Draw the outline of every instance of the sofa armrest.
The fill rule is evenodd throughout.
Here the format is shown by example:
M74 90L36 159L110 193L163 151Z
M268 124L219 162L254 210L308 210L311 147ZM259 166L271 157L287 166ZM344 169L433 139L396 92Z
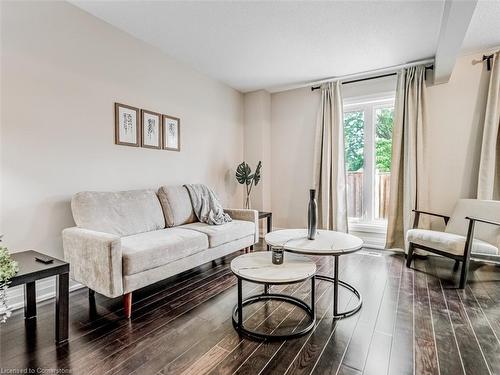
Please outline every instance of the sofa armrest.
M91 289L106 296L111 298L119 296L123 294L122 270L122 259L121 242L120 237L116 235L74 227L65 229L62 233L65 260L70 263L70 274L73 279L85 285Z
M259 242L259 215L257 210L245 209L224 209L225 213L229 214L230 217L235 220L250 221L255 223L255 243Z

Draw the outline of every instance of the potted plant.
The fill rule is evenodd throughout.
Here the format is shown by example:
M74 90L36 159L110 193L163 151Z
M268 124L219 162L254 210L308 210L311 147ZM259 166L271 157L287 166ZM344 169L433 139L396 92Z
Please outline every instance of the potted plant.
M7 291L9 283L12 278L16 273L18 269L17 263L11 259L7 247L0 246L0 323L4 323L11 314L11 312L7 304ZM0 241L1 243L1 236Z
M245 207L246 209L250 209L251 204L250 203L250 196L253 186L257 186L259 182L261 177L260 173L262 165L261 161L258 162L256 169L254 173L252 173L250 166L244 161L238 165L236 172L236 178L239 183L246 186L246 190Z

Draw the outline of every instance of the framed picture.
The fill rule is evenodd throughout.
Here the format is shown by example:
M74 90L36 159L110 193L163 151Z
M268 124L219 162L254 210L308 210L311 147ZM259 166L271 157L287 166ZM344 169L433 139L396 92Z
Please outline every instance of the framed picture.
M180 151L180 119L178 118L166 115L163 115L163 149L175 151Z
M141 112L141 126L142 132L141 143L142 147L148 148L161 149L162 145L162 116L161 114L149 111L143 109Z
M138 147L140 146L140 126L139 109L134 107L118 103L115 103L115 143L119 145L124 145Z

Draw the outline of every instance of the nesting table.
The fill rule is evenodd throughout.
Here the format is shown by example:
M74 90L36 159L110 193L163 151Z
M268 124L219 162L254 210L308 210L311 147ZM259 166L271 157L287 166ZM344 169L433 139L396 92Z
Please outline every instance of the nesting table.
M316 265L314 261L304 256L293 254L287 254L284 258L283 264L277 265L272 263L271 252L266 251L245 254L237 257L231 263L231 269L237 278L238 282L238 301L233 310L232 317L234 327L238 332L257 339L287 339L297 337L305 334L311 331L315 324L315 281ZM257 302L275 300L290 303L303 310L309 318L307 326L299 330L284 334L266 334L244 327L243 307ZM267 286L269 285L292 284L304 281L309 279L311 280L311 297L310 306L304 301L293 296L275 293L269 293ZM253 283L264 284L264 293L248 297L243 300L242 291L242 280L249 281Z
M266 234L265 239L266 243L272 247L276 247L281 248L289 252L307 255L333 256L333 276L323 275L316 275L317 279L325 280L333 283L334 287L333 310L333 316L336 318L344 318L354 314L362 307L362 298L360 293L351 285L346 282L339 279L339 260L341 256L355 252L361 249L363 241L357 237L344 233L326 230L318 230L314 240L307 239L307 229L289 229L271 232ZM355 295L359 303L351 309L338 312L338 291L339 285ZM285 261L291 254L287 254L284 257Z

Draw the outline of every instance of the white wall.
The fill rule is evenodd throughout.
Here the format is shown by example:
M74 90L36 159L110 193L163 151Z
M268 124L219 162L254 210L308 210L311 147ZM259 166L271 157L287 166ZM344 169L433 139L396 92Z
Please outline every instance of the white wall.
M261 181L259 182L258 186L253 188L251 198L252 208L263 210L271 210L271 178L272 174L271 165L271 97L270 93L264 90L257 91L244 94L244 159L254 171L259 161L262 161Z
M316 118L321 96L318 91L312 92L309 87L293 90L272 94L272 134L271 138L272 158L272 201L273 223L274 227L283 228L305 227L307 220L307 207L309 196L309 190L313 184L313 150L315 134Z
M313 173L312 169L314 152L314 143L317 114L320 103L320 90L313 91L309 87L272 94L272 136L271 140L272 148L272 205L274 225L278 228L306 227L309 194L308 190L313 187ZM396 82L394 76L377 80L367 81L345 85L343 89L344 100L348 100L353 97L376 94L382 92L394 91Z
M482 53L470 56L463 56L458 60L450 82L446 84L428 87L428 116L429 134L427 156L429 167L429 183L430 209L445 213L450 213L457 199L463 197L475 197L477 181L477 170L482 132L482 116L485 106L485 98L489 76L484 63L472 63L481 59ZM318 91L311 92L309 88L293 90L272 94L272 206L275 226L281 228L302 227L306 225L308 190L312 184L313 147L316 120L320 96ZM395 77L388 77L344 86L344 99L360 95L368 95L395 89Z
M241 207L242 193L234 178L234 169L243 157L243 98L242 94L175 61L157 50L65 2L1 2L1 133L2 225L0 232L5 234L5 241L11 250L37 249L51 255L62 257L61 229L74 225L70 209L71 195L82 190L112 190L146 188L156 188L160 185L202 182L214 186L224 204ZM114 101L181 117L182 151L180 153L114 145Z
M456 64L449 83L428 87L428 140L429 188L429 209L446 214L450 214L457 199L462 198L476 198L477 188L477 177L487 92L490 73L487 71L486 64L481 62L483 52L472 55L460 57ZM438 220L435 227L443 227L442 222Z

